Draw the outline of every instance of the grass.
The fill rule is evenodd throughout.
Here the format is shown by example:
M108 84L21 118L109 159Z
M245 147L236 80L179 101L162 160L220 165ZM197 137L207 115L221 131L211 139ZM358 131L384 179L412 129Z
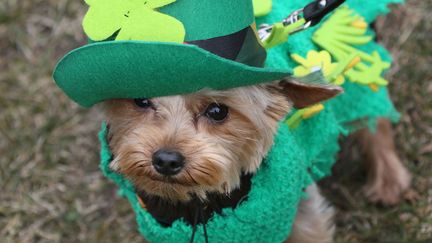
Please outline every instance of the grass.
M34 0L30 1L2 0L0 6L0 182L2 189L0 195L0 242L141 242L141 238L137 233L133 214L127 202L117 196L115 186L103 178L98 168L98 144L96 136L101 117L97 109L83 110L66 98L53 83L50 75L56 61L66 51L82 45L86 40L81 32L80 21L85 9L81 1L63 0ZM325 191L329 198L338 208L337 223L337 242L426 242L432 240L432 73L431 66L432 60L432 2L421 0L409 0L407 6L395 7L392 14L377 21L381 42L392 51L396 63L387 76L392 81L390 88L397 107L402 113L402 121L396 128L399 153L405 163L414 174L412 193L419 194L418 200L405 202L397 207L386 208L368 203L361 192L361 183L364 179L363 169L346 171L343 175L329 180L330 189Z

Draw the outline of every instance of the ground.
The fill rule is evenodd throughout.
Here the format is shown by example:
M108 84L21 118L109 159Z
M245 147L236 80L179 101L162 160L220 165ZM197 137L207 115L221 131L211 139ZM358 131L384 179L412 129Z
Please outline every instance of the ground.
M127 202L116 195L115 186L102 177L98 167L98 144L96 135L101 117L97 107L90 110L81 109L66 98L52 82L51 73L57 59L65 52L86 42L80 31L80 18L84 13L83 2L67 0L34 0L30 1L2 0L0 4L0 234L1 242L140 242L132 212ZM393 6L393 13L377 22L381 42L390 49L396 61L388 75L392 96L402 116L401 122L396 126L398 151L403 161L413 173L414 177L411 195L419 195L415 200L407 201L396 207L385 207L368 203L360 190L365 177L361 164L326 182L329 188L324 191L330 201L337 206L337 242L430 242L432 238L432 69L432 1L410 0L404 7Z

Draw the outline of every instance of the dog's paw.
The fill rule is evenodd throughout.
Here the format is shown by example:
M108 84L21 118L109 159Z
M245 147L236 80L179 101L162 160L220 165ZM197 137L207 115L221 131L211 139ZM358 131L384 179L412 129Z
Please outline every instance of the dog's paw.
M373 172L369 174L368 181L364 189L366 195L370 201L390 206L398 204L403 198L404 192L410 187L411 179L411 175L410 173L401 162L397 156L393 151L386 150L374 157L377 161L374 162L376 167Z

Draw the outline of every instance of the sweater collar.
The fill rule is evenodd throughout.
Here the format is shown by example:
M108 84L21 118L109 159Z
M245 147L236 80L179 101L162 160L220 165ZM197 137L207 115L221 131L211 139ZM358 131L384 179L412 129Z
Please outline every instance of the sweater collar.
M191 200L187 202L172 202L158 196L151 195L143 191L138 191L137 195L145 206L145 210L149 213L162 225L168 227L172 226L173 222L180 219L190 225L205 224L212 218L215 213L221 215L223 209L229 208L234 209L241 203L247 200L249 192L251 188L251 183L252 175L248 174L241 175L240 187L234 190L230 194L212 193L208 193L206 201L200 200L197 196L193 196Z
M303 194L302 189L309 184L303 154L286 125L281 122L273 147L255 175L250 179L251 183L250 190L247 194L247 200L240 199L231 202L234 207L220 207L220 214L214 209L212 217L207 217L207 224L192 225L182 220L175 220L171 226L163 225L150 213L140 205L138 193L130 182L121 175L110 170L109 164L112 158L107 139L107 127L104 123L100 132L101 150L101 168L105 175L119 185L121 194L128 198L136 214L140 233L150 242L188 242L194 239L201 242L208 241L215 242L238 241L268 241L279 242L286 238L290 231L296 212L297 205ZM201 216L204 212L199 211L194 215L199 217L191 222L206 222L206 217Z

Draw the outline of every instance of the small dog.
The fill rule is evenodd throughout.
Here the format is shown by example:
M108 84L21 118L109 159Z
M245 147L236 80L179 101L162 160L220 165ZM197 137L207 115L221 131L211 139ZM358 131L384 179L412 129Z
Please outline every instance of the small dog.
M263 200L251 207L238 207L263 226L259 232L253 224L242 222L243 229L250 226L248 236L266 239L278 233L277 240L284 239L292 227L289 242L331 242L333 237L332 211L314 185L304 188L309 196L301 202L293 227L294 209L289 217L282 214L294 208L302 195L302 189L313 179L313 167L302 161L309 146L297 153L277 150L280 134L289 133L279 126L292 108L305 108L336 96L343 91L339 86L317 84L308 79L303 83L290 78L297 75L287 67L271 67L270 63L288 59L288 54L297 54L294 50L279 51L280 56L267 55L267 49L285 39L285 35L272 39L267 32L277 26L288 27L282 34L293 33L319 22L325 12L331 11L344 1L316 1L305 7L303 22L297 20L298 10L282 22L272 26L262 25L268 35L265 39L257 28L253 6L263 6L269 17L276 17L280 11L269 11L273 7L287 10L295 7L294 1L289 8L284 1L254 1L262 4L256 5L249 1L156 0L152 1L86 0L89 9L83 21L83 29L92 42L67 54L58 64L53 75L59 87L76 102L85 107L103 102L107 114L108 134L105 125L101 133L103 168L106 176L120 178L122 188L127 187L127 196L137 214L138 221L151 227L140 227L141 231L148 230L156 238L165 233L157 242L168 238L175 242L179 228L183 234L192 230L192 243L198 224L202 224L204 236L208 241L206 223L216 214L222 214L224 208L234 208L250 197L248 202ZM396 156L390 123L382 119L375 134L363 130L357 135L368 159L369 175L366 193L371 200L391 204L397 203L410 181L410 175ZM336 19L343 21L326 26L328 32L334 29L341 33L325 33L325 36L334 36L335 40L319 43L346 59L357 53L352 45L370 41L370 37L357 34L367 32L367 23L361 18L353 17L353 11L345 9ZM353 74L356 82L366 82L372 90L379 92L378 84L385 85L380 73L389 65L381 59L377 51L360 55L370 66L364 63ZM246 241L237 223L239 218L237 214L218 225L216 233L223 237L223 231L228 228L241 240ZM329 53L327 62L320 60L317 67L308 67L313 75L320 66L337 67L327 75L333 76L349 67L342 59L343 68L332 62ZM251 180L258 177L270 168L272 173L259 182ZM193 227L173 225L179 218ZM274 156L280 162L288 167L279 167L271 163ZM296 141L289 138L286 148L297 147ZM272 227L278 223L286 228L269 230L265 226ZM302 47L313 43L309 39L296 44ZM301 28L290 24L294 20L305 25ZM272 181L256 193L263 181ZM375 2L370 8L385 8ZM277 186L282 186L276 194L271 190ZM270 202L272 195L284 195ZM167 232L159 226L172 226ZM280 183L281 174L289 179ZM341 132L335 128L333 139ZM296 194L291 202L290 193ZM150 99L140 96L159 97ZM299 157L286 159L290 155ZM295 171L300 173L288 177ZM257 16L264 14L257 10ZM319 76L325 76L325 69ZM274 150L279 154L271 156Z
M105 101L104 105L109 126L109 144L114 157L111 163L111 169L123 175L134 183L137 191L145 193L141 198L146 207L153 202L144 198L156 198L177 205L198 199L205 202L211 201L214 195L234 195L241 185L242 175L255 173L271 148L279 123L293 107L300 108L334 97L342 91L340 87L306 85L290 80L283 80L269 84L244 87L221 91L206 90L191 94L149 99L121 99ZM373 134L366 130L360 131L357 136L364 149L369 170L366 193L372 201L377 201L387 204L395 204L400 200L402 192L409 187L410 175L397 157L393 143L391 124L386 120L379 120L377 133ZM306 189L310 196L301 203L289 242L331 242L333 237L332 210L320 194L315 184ZM164 216L159 211L154 216ZM169 216L175 219L183 215Z

